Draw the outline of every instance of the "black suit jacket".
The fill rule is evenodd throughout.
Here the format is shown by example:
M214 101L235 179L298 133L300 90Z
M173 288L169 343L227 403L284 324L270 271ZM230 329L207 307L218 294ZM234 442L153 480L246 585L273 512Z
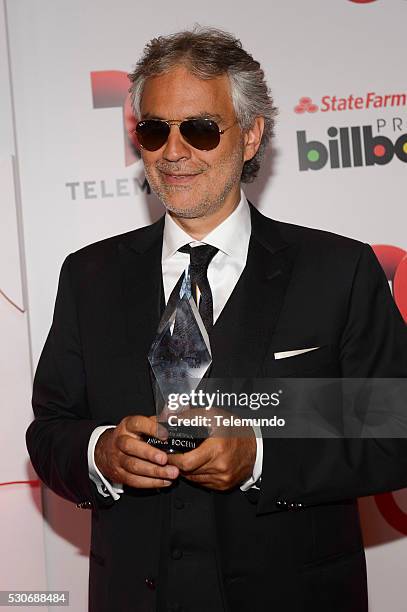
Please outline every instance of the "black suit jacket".
M146 356L158 326L162 291L161 260L163 225L163 218L155 224L92 244L67 257L61 271L53 321L35 375L33 401L35 419L27 430L27 444L33 465L42 481L59 495L93 511L90 557L90 609L94 612L171 610L208 610L205 598L218 581L224 608L231 611L260 611L282 607L288 611L360 612L367 609L365 561L356 498L407 486L407 449L406 440L265 439L261 490L258 496L242 493L239 488L226 492L199 492L212 520L216 562L216 574L200 575L199 558L178 533L171 532L175 515L186 528L194 525L194 512L188 506L188 482L165 492L127 488L119 501L101 497L88 477L87 450L90 434L97 425L116 424L128 414L153 414L154 406ZM407 372L407 337L405 325L389 291L387 280L369 245L326 232L267 219L251 206L252 231L246 268L212 332L213 377L405 377ZM178 536L186 552L175 577L182 582L182 609L173 601L180 584L168 584L168 557ZM275 360L273 352L317 346L322 348L287 359Z

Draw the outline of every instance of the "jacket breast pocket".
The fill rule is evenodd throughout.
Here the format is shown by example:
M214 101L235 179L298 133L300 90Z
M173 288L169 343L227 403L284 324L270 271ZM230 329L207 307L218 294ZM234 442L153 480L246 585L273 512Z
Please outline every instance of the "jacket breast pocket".
M298 354L289 355L289 351L297 349L283 347L280 345L274 345L270 348L264 364L264 375L272 377L288 377L292 376L299 377L307 377L312 373L314 377L323 376L335 376L336 370L338 366L333 345L325 344ZM277 359L273 355L284 352L288 355Z

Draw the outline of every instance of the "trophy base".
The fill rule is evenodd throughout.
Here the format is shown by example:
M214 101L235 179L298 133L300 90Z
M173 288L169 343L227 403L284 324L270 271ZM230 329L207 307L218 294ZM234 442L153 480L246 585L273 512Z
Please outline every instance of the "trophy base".
M169 454L188 452L198 447L208 436L208 432L197 432L193 435L184 431L178 431L169 427L168 431L169 435L167 440L162 440L152 436L148 436L146 439L147 443L168 453Z

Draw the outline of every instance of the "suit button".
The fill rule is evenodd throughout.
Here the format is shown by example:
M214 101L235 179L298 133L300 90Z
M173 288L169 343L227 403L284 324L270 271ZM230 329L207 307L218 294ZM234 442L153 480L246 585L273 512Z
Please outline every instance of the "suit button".
M276 506L282 508L286 508L288 504L286 500L277 500L276 502Z
M155 590L156 586L156 584L154 578L150 577L148 577L145 579L145 583L147 587L151 590Z
M179 549L174 549L171 551L171 555L172 559L176 560L180 560L182 558L183 554L183 552Z
M252 487L244 493L249 502L256 505L259 499L259 489L256 489Z
M183 509L185 505L183 500L182 499L177 497L174 501L174 505L176 509Z

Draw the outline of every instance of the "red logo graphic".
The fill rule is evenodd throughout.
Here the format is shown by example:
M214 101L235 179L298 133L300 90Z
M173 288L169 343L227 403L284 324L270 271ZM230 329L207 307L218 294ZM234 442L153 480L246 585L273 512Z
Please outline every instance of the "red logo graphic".
M395 246L385 245L371 245L383 268L387 278L392 284L394 298L403 317L407 324L407 251ZM407 515L398 505L392 493L387 493L374 496L378 508L381 514L388 524L401 533L407 536Z
M93 107L97 109L118 107L122 107L123 117L124 143L124 153L126 167L140 160L135 150L139 147L134 132L137 122L132 110L128 91L130 84L126 73L122 71L112 70L96 71L91 72L91 82L93 98Z
M398 505L392 493L387 493L375 496L375 501L380 512L389 525L401 533L407 536L407 515Z
M387 278L392 284L393 292L393 296L406 324L407 322L407 251L398 247L387 245L371 245L374 251L383 268Z
M362 4L366 3L370 3L376 1L374 0L350 0L351 2L358 3L362 3Z
M298 104L294 107L294 111L298 114L302 114L306 112L310 113L314 113L317 112L319 107L315 104L313 103L311 98L307 97L301 97Z

